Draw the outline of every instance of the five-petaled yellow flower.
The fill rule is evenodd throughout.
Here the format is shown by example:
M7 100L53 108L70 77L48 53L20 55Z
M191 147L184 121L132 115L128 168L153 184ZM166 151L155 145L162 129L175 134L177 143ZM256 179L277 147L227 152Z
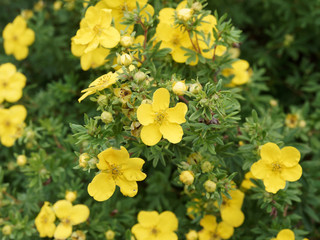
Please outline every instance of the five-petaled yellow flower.
M84 53L87 53L101 46L107 48L113 48L119 43L120 39L120 34L118 30L111 26L112 17L110 9L101 9L92 6L87 9L85 16L82 20L80 24L80 29L77 31L76 36L72 37L75 44L86 45L85 50L84 48Z
M58 200L53 206L56 215L60 220L60 222L55 231L54 234L55 239L65 239L69 237L71 235L72 231L72 226L75 225L79 224L86 221L88 219L90 212L89 208L87 206L82 204L78 204L73 206L71 202L66 200Z
M201 219L200 224L203 228L198 234L199 238L199 240L215 240L228 239L232 236L234 232L234 228L225 222L223 221L218 224L217 225L216 217L212 215L205 215L203 219Z
M98 155L99 161L97 167L102 171L93 178L92 182L88 186L88 194L98 201L104 201L110 198L113 194L115 190L116 185L120 187L121 193L126 196L132 197L136 195L138 191L138 186L136 181L141 181L146 178L146 174L141 171L143 165L145 161L140 158L130 158L129 154L125 148L123 147L119 150L109 148L102 152Z
M178 240L177 234L173 232L178 229L178 220L175 215L175 214L169 211L165 211L160 214L155 211L140 211L138 215L138 224L134 225L131 230L135 236L137 240L146 240L144 239L153 240Z
M26 83L26 76L21 73L16 71L16 67L12 64L10 63L6 63L1 65L0 66L0 103L1 103L5 100L9 102L15 102L19 100L22 96L22 90Z
M185 116L188 109L186 104L179 102L174 108L169 108L170 99L170 95L168 90L164 88L160 88L154 92L153 96L153 100L152 104L142 104L138 107L137 112L137 116L138 120L143 126L140 136L142 141L147 145L152 146L156 144L161 140L162 136L170 142L173 143L177 143L181 141L183 134L183 128L179 125L186 121Z
M295 240L295 236L293 231L289 229L284 229L282 230L278 233L276 238L272 238L271 240Z
M38 231L40 235L40 237L53 237L56 227L56 226L54 223L54 222L56 218L55 214L53 210L49 205L50 204L49 202L45 202L35 220L35 224Z
M254 163L251 167L251 171L254 176L255 177L263 180L267 192L276 193L279 189L284 189L287 181L297 181L301 177L302 173L302 169L299 164L300 158L300 152L296 148L292 147L285 147L281 149L275 144L270 142L263 145L260 152L261 158L258 162Z
M233 75L233 77L230 84L228 85L231 87L233 87L237 85L242 85L248 82L250 78L251 74L250 70L249 69L249 63L246 61L241 59L236 61L231 64L232 68L223 69L222 74L227 77Z
M83 90L80 92L85 93L77 100L80 102L88 96L93 94L97 92L98 91L100 91L109 87L117 81L117 76L119 76L115 73L110 72L108 73L103 75L98 78L92 82L89 86L89 88Z
M26 58L28 54L28 46L29 46L34 42L35 38L35 34L33 30L28 28L27 29L27 24L25 20L22 16L17 16L12 23L10 23L5 27L3 31L4 45L5 53L8 55L13 54L14 56L17 60L21 60Z

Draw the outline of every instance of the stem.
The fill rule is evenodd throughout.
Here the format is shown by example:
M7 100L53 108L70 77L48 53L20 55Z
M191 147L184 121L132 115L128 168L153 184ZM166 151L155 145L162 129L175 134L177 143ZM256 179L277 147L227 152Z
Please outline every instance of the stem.
M185 98L182 96L178 96L180 100L186 103L187 104L189 104L189 101Z
M192 42L191 33L189 29L188 32L189 38L194 49L198 54L199 52L199 51L193 41Z

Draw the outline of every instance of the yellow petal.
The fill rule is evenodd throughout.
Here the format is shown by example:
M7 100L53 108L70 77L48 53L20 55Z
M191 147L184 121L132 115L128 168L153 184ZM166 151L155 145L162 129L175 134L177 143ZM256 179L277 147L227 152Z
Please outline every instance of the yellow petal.
M88 91L81 96L78 100L79 103L88 96L93 94L97 91L96 90L90 91L91 90Z
M15 46L16 46L15 42L14 42L10 40L4 40L4 45L5 53L8 55L12 54L13 53L14 53Z
M84 51L87 46L88 45L76 44L73 40L71 43L71 51L73 55L79 57L83 55Z
M215 231L217 227L216 217L212 215L206 215L201 219L200 224L204 229L208 231L215 232Z
M73 37L75 44L80 44L84 45L88 44L92 41L95 36L95 33L91 30L87 28L82 29L81 27L77 32L75 37Z
M80 61L81 66L82 70L86 71L89 70L92 65L92 50L91 52L85 53L81 56Z
M282 177L276 174L272 174L267 178L263 179L263 180L265 187L266 191L270 192L275 194L277 192L281 189L284 189L286 184L286 181L281 178Z
M283 164L287 167L292 167L296 165L297 165L300 160L301 156L299 151L296 148L292 147L285 147L281 149L281 159Z
M172 52L171 52L173 60L176 62L181 63L183 63L187 61L188 57L186 54L187 52L184 50L179 46L175 48L174 48Z
M251 167L251 170L250 170L255 178L259 179L263 179L267 177L268 177L269 171L269 166L264 161L260 160L259 161L254 163Z
M292 230L288 229L284 229L280 231L277 236L277 240L294 240L295 238L294 232Z
M260 151L261 159L261 160L265 161L269 163L271 163L279 160L281 156L281 152L278 146L274 143L269 142L265 144L261 147L261 153Z
M25 59L28 55L29 50L28 49L26 46L20 45L16 45L14 51L14 53L13 53L15 57L17 60L21 60Z
M139 158L130 158L127 162L123 167L122 169L124 177L129 181L141 181L145 179L146 178L146 174L142 172L141 171L142 165L144 164L144 160L143 160Z
M240 60L242 59L238 60L233 63L232 62L232 67L237 70L247 70L249 67L249 63L245 60Z
M121 193L125 196L133 197L137 194L138 190L138 186L136 182L134 181L128 181L125 177L121 176L120 176L115 179L116 185L118 185L120 188Z
M98 154L99 162L97 165L97 167L101 170L105 170L110 168L108 164L112 165L113 164L118 165L124 163L125 165L129 159L129 154L125 148L121 146L120 150L112 148L109 148Z
M167 119L169 122L174 123L181 124L185 122L186 122L185 116L188 110L187 104L180 102L175 106L176 107L170 108L165 112L168 114Z
M24 45L27 46L31 45L35 40L35 34L33 30L31 29L26 29L25 31L19 39L19 42Z
M155 240L153 233L152 235L151 227L149 228L144 227L140 224L135 224L132 228L131 230L134 235L135 235L136 239L142 239Z
M234 227L238 227L244 222L244 218L245 218L243 213L240 208L235 207L231 207L227 206L228 207L222 207L220 210L222 220L228 224Z
M178 238L176 234L177 233L171 232L164 232L166 233L161 232L160 233L157 237L157 239L173 240L178 240Z
M86 205L80 204L76 204L78 205L73 206L70 213L69 219L71 220L71 224L74 225L76 225L80 223L85 222L88 218L90 213L89 209Z
M175 144L178 143L182 140L183 132L183 131L182 127L178 124L177 123L163 122L161 126L160 127L160 131L163 136L163 138L167 139L170 142Z
M53 208L57 217L60 219L66 218L70 216L71 208L72 210L72 205L69 201L65 200L58 200L53 206Z
M142 125L146 125L154 123L154 113L152 109L152 105L150 104L142 104L138 107L137 112L137 116L138 120Z
M26 108L22 105L13 105L9 110L9 114L11 115L11 119L12 123L16 124L20 124L25 120L27 113L27 112Z
M173 25L174 19L174 13L175 9L171 8L164 8L162 9L161 9L159 13L159 17L160 23L166 23L170 24L172 23Z
M231 197L232 198L227 200L230 205L234 207L236 207L240 209L241 209L243 202L245 196L244 193L237 189L238 190L231 190L229 193Z
M161 232L172 232L177 230L178 228L178 220L174 213L169 211L163 211L159 216L159 221L157 227L163 231Z
M168 108L169 108L170 99L170 95L168 90L164 88L160 88L155 91L153 95L153 100L152 107L154 112L158 112L166 110Z
M95 200L100 201L104 201L110 198L113 194L115 190L115 183L111 175L112 174L100 173L99 174L95 176L91 183L88 185L88 189L87 189L90 196L92 196Z
M302 169L300 165L298 164L292 167L283 169L281 172L281 177L287 181L291 181L291 182L299 180L302 175Z
M118 30L115 28L111 27L104 31L103 31L100 37L100 43L103 47L108 48L112 48L116 46L119 43L120 39L120 34Z
M8 135L5 135L1 136L1 144L7 147L10 147L14 145L16 138Z
M69 237L71 235L72 231L72 226L73 225L69 224L60 223L57 227L54 233L54 234L55 239L65 239Z
M158 212L154 211L140 211L137 218L139 223L144 227L147 228L149 227L150 228L158 224L159 220L159 216Z
M223 239L228 239L232 236L234 232L234 228L225 222L220 222L218 225L217 230L217 234Z
M198 232L198 236L199 240L210 240L212 236L212 232L209 231L205 229L202 229L202 230Z
M140 135L141 139L143 143L149 146L152 146L156 144L161 140L162 136L161 131L160 133L159 125L155 124L150 124L146 126L143 126L140 133Z

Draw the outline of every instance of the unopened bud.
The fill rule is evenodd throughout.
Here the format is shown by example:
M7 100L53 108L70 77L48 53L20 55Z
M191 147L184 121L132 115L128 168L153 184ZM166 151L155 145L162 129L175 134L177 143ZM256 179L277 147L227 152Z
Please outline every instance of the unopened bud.
M73 202L77 197L77 192L75 191L69 191L67 190L65 194L65 199L69 201L69 202Z
M89 153L82 153L79 157L79 166L83 168L85 168L87 165L87 163L90 157L88 154Z
M193 9L188 8L184 8L180 10L179 10L177 14L179 19L184 21L188 21L192 16L193 12Z
M107 97L104 95L100 95L97 100L97 103L100 105L106 105L107 103Z
M63 3L61 3L63 2L58 0L54 2L53 5L53 9L56 11L61 9Z
M16 160L18 165L20 166L24 166L27 162L27 159L25 155L20 155L16 158L18 159Z
M194 176L192 172L190 171L182 171L180 174L179 178L181 182L185 184L186 185L190 185L192 184L194 180Z
M141 104L152 104L152 100L148 99L143 99L145 100L142 100Z
M84 232L80 230L76 230L78 231L73 232L71 236L71 240L86 240L86 236Z
M177 95L183 95L188 88L186 85L184 80L182 81L174 82L172 86L172 88L173 92Z
M138 82L144 81L146 78L146 74L143 72L139 71L134 75L134 79Z
M212 171L213 167L211 163L208 161L206 161L201 164L201 169L203 173L206 173Z
M269 102L272 107L276 107L278 104L277 100L271 99L270 102Z
M201 11L202 9L202 4L199 2L195 2L193 3L191 8L195 11Z
M108 124L112 122L113 121L113 117L111 113L106 111L103 111L101 115L101 119L104 123Z
M133 38L130 36L122 36L120 42L120 44L124 47L128 48L129 47L133 44Z
M194 230L190 230L186 235L186 239L189 240L197 240L198 238L198 233Z
M202 89L202 85L198 82L197 83L191 84L189 88L189 92L194 93L192 94L196 94L199 93Z
M106 240L113 240L115 236L115 232L111 230L107 230L109 231L105 232L105 236Z
M2 229L3 236L4 235L10 235L12 232L12 226L8 225L5 225Z
M88 162L89 167L92 169L96 168L96 164L98 163L98 159L96 157L92 157L94 158L91 158Z
M301 120L299 123L299 127L302 128L304 128L306 125L306 121L305 120Z
M216 189L216 183L210 180L207 180L204 184L204 186L205 190L209 193L214 192Z
M129 66L132 62L132 57L128 54L124 53L126 54L122 54L121 56L118 56L117 61L118 65Z

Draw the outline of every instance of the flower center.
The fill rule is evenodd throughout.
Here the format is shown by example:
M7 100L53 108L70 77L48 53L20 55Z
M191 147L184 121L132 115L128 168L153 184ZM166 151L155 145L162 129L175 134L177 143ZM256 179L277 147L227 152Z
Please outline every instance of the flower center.
M11 125L10 121L7 120L7 122L6 120L4 125L7 127L10 127Z
M43 224L47 223L48 221L47 216L42 216L41 221Z
M276 163L272 163L272 171L276 172L280 172L281 170L281 164L278 162L274 162Z
M180 40L178 35L174 36L172 40L172 44L175 46L180 45Z
M8 85L8 83L6 82L2 82L3 89L4 87L5 89Z
M111 164L110 168L112 176L114 177L112 178L116 178L123 173L120 171L121 167L120 165Z
M209 240L220 240L221 239L216 233L212 232L211 231L211 235Z
M153 227L151 230L151 234L156 236L158 233L159 231L155 228L157 227Z
M62 220L62 223L66 225L70 225L71 223L70 219L68 218L66 218Z
M166 116L166 113L164 112L156 112L155 115L155 122L160 125L161 125Z
M103 30L103 28L98 24L99 25L95 25L93 29L94 31L97 35L101 35L101 34Z

